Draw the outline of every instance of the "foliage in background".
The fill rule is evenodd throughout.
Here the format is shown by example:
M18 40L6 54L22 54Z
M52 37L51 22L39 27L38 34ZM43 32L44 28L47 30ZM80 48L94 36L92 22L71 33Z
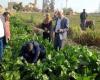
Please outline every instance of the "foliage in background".
M30 25L24 22L27 21L23 19L26 17L23 18L16 15L16 18L15 16L11 17L11 32L12 36L11 40L5 50L4 58L3 59L2 66L0 66L0 76L3 76L4 80L68 80L73 78L77 80L94 80L97 75L100 75L100 52L96 51L91 51L85 46L66 45L66 46L63 50L59 51L58 52L53 49L53 45L48 41L47 40L43 41L43 39L39 36L30 34L31 32L31 28L33 27L29 26ZM44 45L46 49L47 55L47 59L45 62L41 62L40 59L35 65L34 63L32 64L27 63L26 61L21 59L21 57L19 57L21 47L25 42L35 40ZM36 17L35 15L34 17Z

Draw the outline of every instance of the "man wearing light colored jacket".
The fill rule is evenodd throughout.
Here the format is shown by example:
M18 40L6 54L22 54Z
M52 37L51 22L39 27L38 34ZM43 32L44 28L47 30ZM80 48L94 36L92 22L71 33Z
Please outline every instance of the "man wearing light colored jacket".
M62 49L60 48L64 47L64 40L65 40L67 36L67 32L69 27L69 19L67 18L63 15L63 11L61 10L59 11L58 12L58 17L56 21L55 29L54 30L55 34L54 43L54 47L57 51L57 49Z

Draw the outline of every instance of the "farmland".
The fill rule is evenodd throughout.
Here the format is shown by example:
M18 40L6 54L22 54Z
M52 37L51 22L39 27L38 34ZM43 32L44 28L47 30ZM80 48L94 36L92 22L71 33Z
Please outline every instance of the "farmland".
M43 14L41 13L30 13L32 14L26 13L28 14L22 13L23 14L17 13L17 14L13 14L11 17L11 39L6 48L4 52L3 63L2 61L2 66L0 66L0 77L1 75L4 79L5 80L70 80L70 78L73 78L77 80L96 80L100 80L100 77L97 79L96 76L100 75L100 51L98 50L89 49L89 47L85 44L80 45L80 43L75 45L73 44L69 45L69 44L65 46L66 47L62 50L57 52L53 48L52 42L48 42L47 40L43 41L41 36L37 36L37 35L32 33L32 27L42 22L43 18ZM35 40L44 45L46 49L47 55L46 54L47 60L44 62L39 61L35 64L30 64L26 62L27 61L21 59L21 57L19 57L21 47L25 42ZM86 33L88 36L90 33L90 38L91 36L94 37L95 35L94 42L96 39L100 39L100 27L100 19L96 16L91 16L90 14L89 18L95 20L96 23L95 28L96 26L95 31L89 30L85 31L87 32L82 32L79 27L79 19L78 15L74 15L76 16L68 16L70 20L70 26L73 34L70 34L69 38L73 40L80 39L80 34ZM96 46L99 48L100 45L94 45L95 43L91 46ZM87 36L83 38L85 39ZM98 41L99 43L99 40Z

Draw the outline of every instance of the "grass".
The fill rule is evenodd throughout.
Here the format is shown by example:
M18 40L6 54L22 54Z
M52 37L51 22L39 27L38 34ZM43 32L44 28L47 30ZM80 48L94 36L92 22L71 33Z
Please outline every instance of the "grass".
M67 16L69 18L70 22L70 31L71 31L69 35L70 39L75 40L73 39L77 39L78 42L77 43L84 45L88 45L87 41L86 40L89 40L90 42L93 42L93 44L91 43L90 47L91 46L96 46L98 45L94 45L96 44L100 45L100 44L99 44L95 42L98 41L100 43L99 39L100 41L100 19L97 14L89 14L88 16L88 20L94 20L95 22L95 30L93 31L89 29L85 30L87 31L82 31L80 28L80 17L78 13L77 15ZM37 25L41 23L42 23L42 22L45 17L43 13L39 13L33 12L35 13L16 13L15 15L25 22L25 24L29 24L27 25L32 27ZM79 43L80 39L82 41ZM94 40L91 41L90 40L92 39ZM82 37L83 35L84 37L85 38ZM87 38L88 36L88 39Z

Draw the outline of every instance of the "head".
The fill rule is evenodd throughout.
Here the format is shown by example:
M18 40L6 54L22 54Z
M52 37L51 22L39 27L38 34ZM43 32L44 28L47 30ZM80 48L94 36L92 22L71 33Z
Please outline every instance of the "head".
M58 13L58 17L61 18L63 17L63 10L59 10Z
M28 52L29 50L29 52L33 50L33 43L29 43L26 45Z
M85 9L83 9L83 12L85 12Z
M45 17L45 22L47 22L51 21L51 17L49 13L47 13Z
M4 12L3 15L4 16L6 21L9 20L10 16L10 13L8 12Z

